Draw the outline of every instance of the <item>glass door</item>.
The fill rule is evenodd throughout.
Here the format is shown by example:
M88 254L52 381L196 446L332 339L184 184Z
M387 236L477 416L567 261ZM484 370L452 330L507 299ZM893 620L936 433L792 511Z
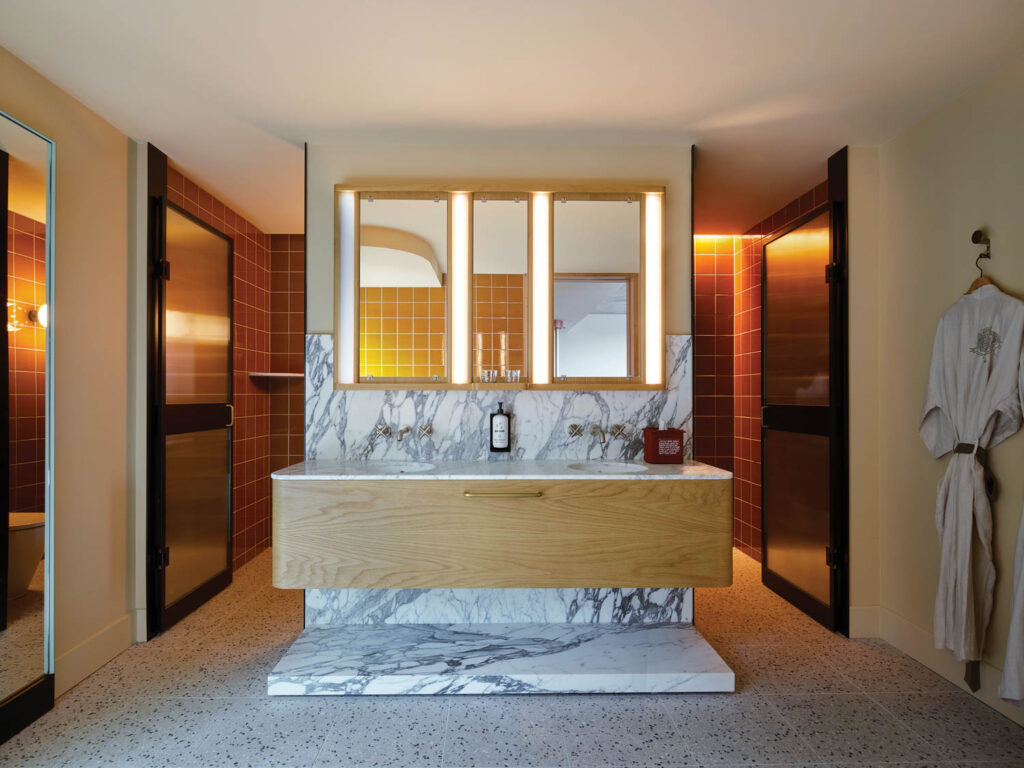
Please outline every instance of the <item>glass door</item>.
M838 196L790 230L765 244L763 255L762 449L763 577L765 584L829 628L845 632L847 619L846 570L845 301L843 273L845 262L845 209ZM845 192L845 172L841 184L833 185ZM830 161L830 191L833 166Z
M158 453L153 460L152 490L154 547L151 564L151 600L150 633L163 631L231 583L231 444L234 415L232 401L232 240L161 199L153 209L163 241L154 263L158 352L155 371Z

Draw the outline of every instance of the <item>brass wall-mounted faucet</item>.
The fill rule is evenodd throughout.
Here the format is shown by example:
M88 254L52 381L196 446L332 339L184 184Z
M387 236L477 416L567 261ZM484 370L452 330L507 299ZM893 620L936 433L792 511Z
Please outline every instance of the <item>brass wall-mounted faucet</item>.
M590 433L592 436L599 435L600 437L600 443L603 444L606 442L606 436L604 431L602 427L598 424L593 424L590 429Z
M403 436L408 433L412 431L412 427L408 425L402 425L399 429L397 433L397 442L402 442Z

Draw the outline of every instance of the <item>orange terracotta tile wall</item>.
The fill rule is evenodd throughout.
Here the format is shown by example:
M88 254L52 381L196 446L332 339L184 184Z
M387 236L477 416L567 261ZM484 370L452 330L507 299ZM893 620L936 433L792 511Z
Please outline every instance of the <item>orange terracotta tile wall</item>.
M525 352L526 306L524 296L524 274L478 274L473 276L474 350L474 376L481 377L481 370L497 370L501 376L507 369L519 370L522 380L526 379Z
M403 377L427 378L446 376L445 355L446 293L445 287L429 288L407 288L368 287L360 289L360 376Z
M735 264L734 407L734 533L736 546L759 561L761 557L762 513L761 436L760 416L761 404L761 296L763 243L827 200L827 182L823 182L753 227L738 240Z
M253 382L247 374L251 371L268 371L270 367L270 237L174 168L168 168L168 200L232 239L234 247L233 315L234 347L233 391L235 413L233 441L233 566L239 567L268 547L270 539L269 418L270 398L265 386Z
M731 471L733 467L733 326L734 319L733 294L734 259L736 236L694 236L694 455L697 460Z
M270 349L271 371L303 374L305 333L304 290L305 243L303 235L273 234L270 239ZM302 379L279 379L270 378L263 382L270 395L270 472L302 461L304 456L304 383Z
M734 545L760 562L762 554L761 439L761 296L763 243L792 224L796 220L827 200L827 182L822 183L740 235L694 236L694 318L695 381L694 458L734 472Z
M9 211L7 238L8 327L14 326L17 330L8 330L9 364L9 511L14 512L44 512L45 432L45 355L46 333L42 327L29 320L28 313L46 302L45 289L45 224Z

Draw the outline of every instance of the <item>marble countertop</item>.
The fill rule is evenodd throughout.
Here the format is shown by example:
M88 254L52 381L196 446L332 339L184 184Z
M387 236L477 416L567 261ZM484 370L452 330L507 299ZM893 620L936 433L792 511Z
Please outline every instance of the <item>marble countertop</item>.
M362 461L323 460L303 462L272 472L271 478L281 480L379 480L383 479L412 480L622 480L716 480L733 478L731 472L698 462L682 464L645 464L641 462L554 460L431 462L402 461L382 459ZM573 469L573 464L604 465L600 471ZM634 467L645 467L644 471L628 471Z

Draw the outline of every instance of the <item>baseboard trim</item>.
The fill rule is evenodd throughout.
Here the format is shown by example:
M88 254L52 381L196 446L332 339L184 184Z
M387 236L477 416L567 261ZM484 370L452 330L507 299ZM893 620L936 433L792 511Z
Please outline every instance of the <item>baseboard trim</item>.
M859 606L849 608L849 630L851 638L878 638L880 633L879 624L879 606Z
M966 692L970 692L963 680L964 664L956 660L951 653L934 647L931 629L923 629L885 608L879 608L879 626L881 638L953 683ZM981 688L973 694L976 698L1013 721L1024 726L1024 710L998 697L997 690L1003 671L985 660L981 662Z
M133 644L133 617L131 613L126 613L56 658L55 681L55 694L59 697Z

